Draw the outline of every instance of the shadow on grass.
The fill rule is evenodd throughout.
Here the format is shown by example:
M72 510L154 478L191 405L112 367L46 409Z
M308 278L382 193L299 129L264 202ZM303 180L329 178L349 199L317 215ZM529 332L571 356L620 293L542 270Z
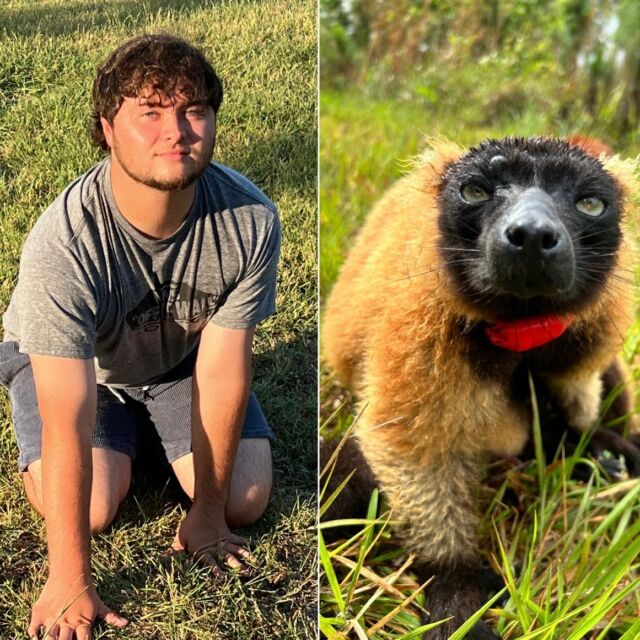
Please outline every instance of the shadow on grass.
M258 355L255 359L254 377L256 394L276 435L273 447L275 477L274 492L281 488L285 494L291 493L297 496L315 499L317 470L317 370L316 366L317 338L314 331L305 331L297 339L281 345L273 351Z
M295 340L281 344L274 350L256 355L254 359L253 387L265 415L275 434L272 446L274 466L274 485L272 498L266 517L274 525L280 512L289 511L297 501L316 500L317 441L316 334L306 330ZM187 507L189 502L172 472L159 438L150 424L144 431L144 438L138 445L138 453L134 464L131 494L147 495L157 502L156 511L160 512L167 501ZM137 509L124 509L117 522L139 524L146 516L153 517L153 510L143 514ZM254 527L263 532L262 520Z
M205 571L201 579L209 580L213 606L199 605L202 622L209 619L219 637L260 638L283 633L281 626L271 619L291 619L295 634L310 634L315 620L315 535L312 530L300 529L297 512L300 504L315 508L317 456L316 415L316 335L308 330L291 342L280 344L276 349L255 356L254 388L266 415L276 434L273 446L274 470L274 489L266 514L254 525L238 531L250 541L258 559L256 575L248 581L229 574L217 581ZM153 558L146 558L117 575L113 575L101 588L115 606L128 607L128 614L142 623L136 630L145 631L144 603L135 594L143 591L155 573L171 575L178 584L190 585L199 569L186 557L160 558L161 548ZM133 491L141 505L131 496L115 527L130 523L140 526L146 519L139 509L144 509L146 516L166 513L167 503L189 505L176 480L155 471L155 486L138 474ZM228 613L213 615L217 601L224 601L226 607L235 602L244 602L245 613L232 606Z
M220 581L182 555L163 559L182 516L178 505L187 510L189 503L169 469L153 458L153 447L140 449L131 489L113 525L94 541L94 560L98 589L104 601L131 618L130 632L137 637L166 638L168 615L175 616L175 637L196 640L215 637L252 638L284 638L313 637L316 620L316 538L313 530L316 495L316 332L308 331L255 358L254 386L266 416L277 434L273 447L275 478L273 494L265 515L254 525L237 531L248 539L258 560L255 575L248 581L228 573ZM33 583L36 592L43 586L37 567L44 568L47 557L41 520L33 520L39 530L30 525L5 531L3 537L4 575L0 582L18 598L25 579ZM26 621L28 602L20 602L21 610L9 616L0 605L0 620L6 613L13 624ZM120 632L103 626L97 631L96 638L123 637ZM12 637L16 627L8 627L2 637ZM26 498L20 495L27 510ZM10 467L9 459L2 466Z

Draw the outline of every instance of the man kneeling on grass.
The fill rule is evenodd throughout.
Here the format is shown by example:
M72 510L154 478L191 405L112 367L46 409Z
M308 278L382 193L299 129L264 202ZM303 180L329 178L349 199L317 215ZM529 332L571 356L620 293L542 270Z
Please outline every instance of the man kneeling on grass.
M271 489L271 430L250 387L253 327L275 311L275 283L280 234L275 207L246 177L211 161L222 86L211 66L197 49L180 39L165 35L135 37L114 51L99 69L93 86L94 142L109 152L108 157L71 184L38 220L24 245L18 283L3 321L6 336L0 346L0 380L8 387L20 453L19 462L29 500L46 521L50 576L32 610L29 634L35 637L43 626L61 640L90 638L92 621L101 618L119 627L128 621L102 604L91 579L90 534L108 527L128 489L140 416L151 422L182 487L194 501L177 532L172 548L187 551L219 572L218 562L242 570L251 557L243 541L227 528L252 523L264 512Z

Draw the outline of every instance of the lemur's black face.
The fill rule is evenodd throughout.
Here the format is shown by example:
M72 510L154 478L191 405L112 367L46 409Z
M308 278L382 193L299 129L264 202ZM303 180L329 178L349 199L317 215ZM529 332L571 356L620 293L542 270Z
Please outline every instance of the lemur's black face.
M459 295L478 310L490 310L490 315L510 318L550 313L570 313L584 309L600 294L614 266L620 241L621 192L618 185L598 160L565 141L549 138L508 138L501 140L488 140L448 167L443 176L439 193L439 247L444 265L453 276Z

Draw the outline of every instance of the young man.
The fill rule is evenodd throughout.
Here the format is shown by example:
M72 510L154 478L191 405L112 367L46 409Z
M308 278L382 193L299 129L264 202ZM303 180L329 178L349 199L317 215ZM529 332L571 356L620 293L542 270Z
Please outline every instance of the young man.
M221 563L242 570L250 555L243 541L227 528L253 522L264 512L271 488L271 430L251 389L251 346L255 325L275 311L275 283L280 234L275 206L247 179L211 160L222 87L212 67L195 47L167 34L136 37L114 51L99 69L93 86L94 141L110 152L107 158L70 185L38 220L24 245L18 283L3 320L5 335L0 347L0 379L9 389L26 493L33 506L46 520L50 575L33 609L28 632L33 637L44 626L61 640L88 639L95 618L120 626L128 622L103 604L93 586L90 563L90 535L107 527L128 490L140 414L153 424L180 483L193 502L176 535L172 548L187 551L219 572Z

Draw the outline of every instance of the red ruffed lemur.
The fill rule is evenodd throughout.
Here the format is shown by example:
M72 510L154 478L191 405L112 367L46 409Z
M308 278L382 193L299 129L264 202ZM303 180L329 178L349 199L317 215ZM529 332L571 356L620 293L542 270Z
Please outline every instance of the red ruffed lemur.
M631 249L622 232L622 218L629 213L629 190L635 189L632 167L586 140L539 137L489 140L467 151L441 142L421 157L414 170L391 188L370 214L342 269L323 314L322 347L330 368L354 391L364 409L356 431L362 465L371 468L368 484L378 483L391 506L397 534L416 556L420 575L436 577L428 589L427 606L433 620L453 618L424 637L444 640L486 600L483 572L476 552L477 490L487 460L519 454L529 439L532 417L529 378L569 429L584 433L596 424L604 391L620 381L623 370L616 358L633 317L631 286ZM624 454L630 473L640 473L640 449L615 432L597 428L595 444ZM468 638L498 638L484 623L477 624ZM628 395L619 401L629 409Z

